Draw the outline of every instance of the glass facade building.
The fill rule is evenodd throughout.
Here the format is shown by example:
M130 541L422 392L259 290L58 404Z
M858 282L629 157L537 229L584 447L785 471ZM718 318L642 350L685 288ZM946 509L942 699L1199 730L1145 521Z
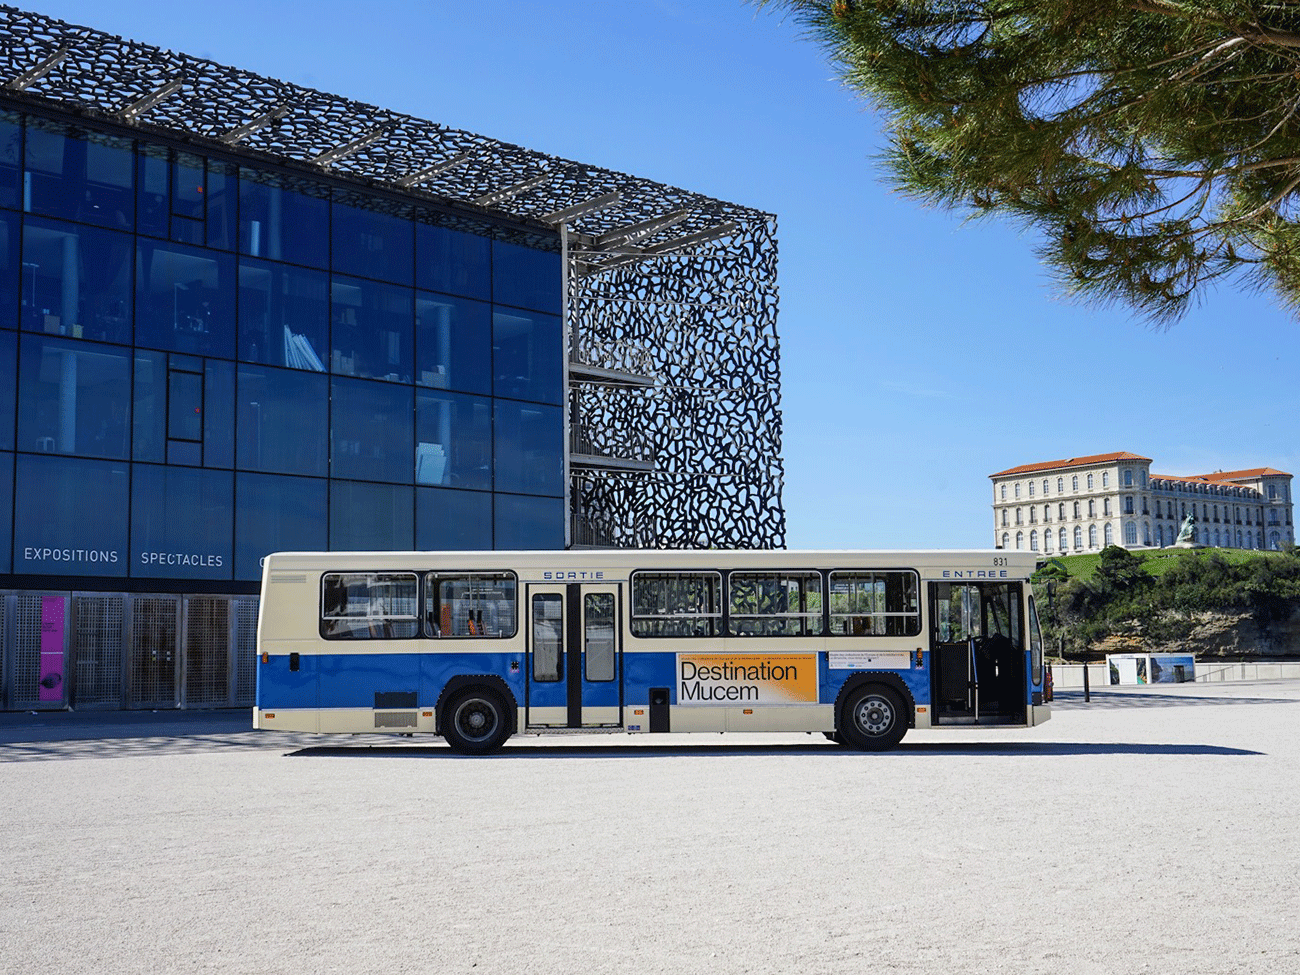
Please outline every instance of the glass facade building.
M264 555L277 550L431 550L784 545L774 216L8 7L0 7L0 709L235 706L251 703L258 587Z
M565 545L564 376L559 240L484 221L344 185L32 111L0 111L0 510L12 513L0 529L0 589L11 590L6 616L41 610L43 633L60 625L72 637L83 592L108 593L126 628L137 602L166 617L156 594L171 593L179 629L196 595L206 619L256 594L264 555L277 550L561 548ZM21 688L22 650L9 651L8 706L82 702L76 686ZM147 694L123 685L128 706L187 698L186 662L177 647L171 695L157 678ZM228 666L219 687L192 703L225 703L233 697ZM114 703L99 677L95 697Z

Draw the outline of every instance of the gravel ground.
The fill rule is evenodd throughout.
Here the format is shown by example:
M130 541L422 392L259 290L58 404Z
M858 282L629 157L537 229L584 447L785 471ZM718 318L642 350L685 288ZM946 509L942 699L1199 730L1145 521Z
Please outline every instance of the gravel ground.
M523 738L487 760L456 757L437 740L270 735L248 731L246 714L0 715L0 971L8 973L658 973L1019 973L1225 975L1300 973L1300 680L1101 691L1060 696L1052 722L1037 729L912 733L894 753L860 756L806 735Z

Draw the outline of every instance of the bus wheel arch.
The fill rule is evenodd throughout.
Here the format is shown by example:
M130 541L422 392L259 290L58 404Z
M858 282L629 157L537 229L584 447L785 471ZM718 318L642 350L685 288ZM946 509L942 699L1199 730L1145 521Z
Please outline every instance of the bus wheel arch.
M896 746L914 723L915 709L911 693L896 674L882 672L855 675L845 682L837 699L835 715L837 733L846 746L860 750L881 751Z
M500 678L493 675L474 675L450 680L438 699L436 732L442 735L452 749L463 754L486 754L497 750L516 731L517 713L513 696Z

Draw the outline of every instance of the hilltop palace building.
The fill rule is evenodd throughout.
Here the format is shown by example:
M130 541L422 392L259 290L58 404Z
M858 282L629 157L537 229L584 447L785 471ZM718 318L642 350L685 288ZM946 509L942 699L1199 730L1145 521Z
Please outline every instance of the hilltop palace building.
M1228 548L1276 550L1295 541L1290 474L1267 467L1190 476L1150 474L1151 459L1124 451L1019 466L990 475L993 485L994 541L998 548L1065 554L1093 551L1112 544L1132 549L1173 546L1186 519L1192 515L1192 541L1199 545Z
M558 549L568 547L783 547L784 541L775 225L773 215L0 5L0 709L212 707L251 704L258 584L265 555L284 550Z

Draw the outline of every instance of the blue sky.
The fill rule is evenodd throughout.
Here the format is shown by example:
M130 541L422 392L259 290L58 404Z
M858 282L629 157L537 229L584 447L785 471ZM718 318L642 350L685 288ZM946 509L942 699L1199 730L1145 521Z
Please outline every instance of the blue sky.
M881 145L879 118L835 81L818 48L800 38L795 24L736 0L336 0L227 0L215 5L165 5L153 0L32 0L18 5L58 18L562 156L618 170L775 213L778 219L787 544L793 548L989 547L993 544L990 473L1024 463L1123 449L1151 457L1155 473L1188 474L1265 465L1300 473L1298 369L1300 349L1294 321L1269 298L1222 288L1171 330L1155 331L1124 310L1078 307L1058 297L1034 254L1035 237L1001 222L968 223L953 214L923 209L889 190L872 160Z

